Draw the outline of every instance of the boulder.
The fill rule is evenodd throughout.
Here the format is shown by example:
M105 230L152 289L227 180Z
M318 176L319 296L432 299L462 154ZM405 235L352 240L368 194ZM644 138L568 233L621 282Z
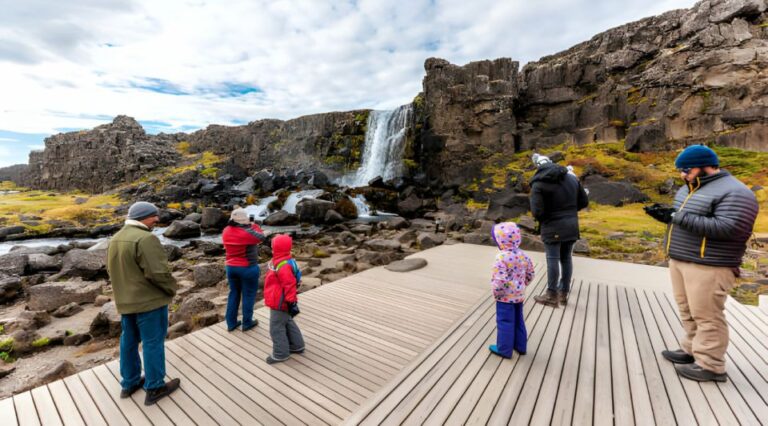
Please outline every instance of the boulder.
M41 254L28 254L28 268L31 273L43 272L44 271L57 271L61 269L63 264L61 256L52 256L40 253Z
M464 243L470 244L496 246L491 237L490 233L475 232L464 235L463 239Z
M69 317L84 310L78 303L73 302L66 305L62 306L55 310L52 314L55 317L60 318Z
M363 244L366 248L375 251L400 251L400 242L391 240L379 239L373 239L367 241Z
M409 229L402 231L394 236L393 239L398 242L402 244L407 244L416 241L417 233L416 229Z
M338 234L335 240L336 243L340 245L347 246L358 245L359 241L358 237L350 231L343 231Z
M520 248L524 250L544 252L545 248L544 244L541 240L540 237L527 234L523 233L521 241Z
M297 215L288 213L288 212L281 210L271 214L265 219L264 218L263 224L269 226L288 226L295 225L299 224L299 220Z
M375 266L385 265L390 263L393 261L398 260L403 256L395 252L377 252L366 250L360 249L355 252L355 257L358 262L365 263Z
M106 283L102 281L96 282L88 282L77 280L76 281L58 282L52 282L41 284L28 288L29 300L26 306L31 310L38 310L53 311L64 305L71 303L93 303L96 297L101 294L102 288Z
M22 282L20 277L16 276L11 276L0 273L0 304L8 303L14 299L21 294L22 288Z
M9 348L16 355L24 355L35 351L38 347L32 343L39 340L40 336L36 331L32 330L21 329L13 332L3 339L0 339L0 342L5 341L10 342L10 348L7 347L0 347L0 350L5 350L7 353Z
M404 218L399 216L395 216L382 223L389 229L393 229L395 230L407 228L410 226L410 222Z
M397 208L400 215L407 217L412 217L416 216L418 212L422 209L424 202L415 192L411 192L411 194L402 200L397 203Z
M185 221L191 221L200 224L202 220L202 214L194 212L187 215L182 219Z
M180 247L170 244L163 244L163 250L165 251L167 259L170 263L182 257L183 253Z
M420 233L417 237L417 242L420 248L424 250L435 247L444 243L446 239L446 235L444 234L424 233Z
M90 334L94 337L106 336L107 337L118 337L121 332L121 316L118 312L114 302L108 302L102 306L101 310L93 319L90 326Z
M343 216L344 218L352 220L358 218L358 210L356 204L347 196L341 196L334 206L333 209Z
M385 266L386 269L395 272L407 272L415 270L420 269L426 266L428 262L424 259L418 258L411 258L393 262Z
M537 223L535 219L530 216L522 216L517 219L516 224L520 229L531 233L536 232L537 227Z
M300 222L313 223L313 224L322 223L325 219L326 213L334 208L335 203L319 199L308 198L304 198L297 203L296 208L296 213Z
M180 321L184 321L190 324L194 324L193 317L195 316L211 310L215 309L215 304L208 298L199 294L194 294L182 302L176 310L176 311L170 314L170 323L174 324Z
M65 346L79 346L93 339L93 337L88 333L73 333L75 334L70 334L65 337L62 343Z
M184 217L184 214L180 211L176 209L161 209L159 212L159 223L164 224L170 224L175 220Z
M666 141L665 126L663 121L657 121L649 124L634 126L630 128L625 141L625 150L632 152L645 152L658 149L665 146L659 142Z
M56 254L65 252L71 249L71 247L66 245L62 245L57 247L49 246L41 246L29 247L21 245L17 245L12 247L9 253L16 254L27 254L25 255L34 254L45 254L51 256Z
M2 240L6 237L10 235L13 235L22 234L26 231L24 226L10 226L8 227L0 227L0 241Z
M584 179L584 187L589 189L589 196L590 200L600 204L616 206L621 206L627 203L645 202L649 200L648 196L628 182L621 181L619 182L609 180L599 175L590 175Z
M33 326L36 329L43 327L51 323L51 315L44 311L40 311L24 310L17 316L17 320L24 321L29 321Z
M28 265L28 255L15 253L12 252L4 255L0 255L0 274L13 275L24 275Z
M224 228L228 220L228 216L223 213L221 209L213 207L206 207L203 208L200 226L204 231L211 230L220 230Z
M99 307L100 307L111 301L111 298L105 295L99 295L95 298L94 302L94 306Z
M530 210L529 198L527 194L519 194L513 191L509 190L495 193L490 196L489 206L485 216L486 220L497 221L514 218L526 213Z
M341 214L334 210L328 210L325 215L324 220L325 223L331 225L337 224L345 221L345 219Z
M0 379L4 378L12 373L17 369L14 365L5 363L6 362L0 362Z
M253 178L249 176L244 180L238 184L233 187L233 190L240 192L244 194L250 194L254 191L255 183Z
M186 334L190 331L190 327L188 323L184 321L179 321L168 328L167 340L173 339L181 336Z
M589 245L587 241L583 239L579 239L575 244L573 250L574 253L583 254L589 254L590 250Z
M78 371L71 362L67 360L56 360L51 364L44 368L42 372L38 375L37 379L33 380L27 387L31 388L39 387L74 374Z
M193 274L193 279L196 287L210 287L215 285L226 277L225 269L223 265L216 263L206 263L197 265L192 268Z
M219 314L215 311L207 311L192 317L193 327L199 327L201 328L216 324L220 321Z
M63 278L78 277L89 280L107 277L106 264L106 250L94 250L72 249L65 254L62 260L63 265L60 273L51 277L50 280L58 280Z
M201 226L195 222L183 220L176 220L164 231L163 236L172 239L178 239L195 238L200 236Z

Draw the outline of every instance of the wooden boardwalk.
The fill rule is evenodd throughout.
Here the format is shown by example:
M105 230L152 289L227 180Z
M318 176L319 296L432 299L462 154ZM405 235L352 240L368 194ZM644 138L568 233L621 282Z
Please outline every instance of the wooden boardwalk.
M528 354L506 360L490 355L486 347L495 341L494 305L488 286L489 269L496 250L492 247L461 245L437 247L414 255L429 260L427 268L407 273L395 273L377 267L301 295L302 314L296 317L308 343L306 353L270 367L264 361L271 347L266 329L268 311L257 310L260 325L252 331L227 333L222 323L168 342L168 376L182 378L182 389L153 407L143 407L143 391L126 400L119 399L118 364L113 362L0 401L1 424L341 424L698 424L759 424L768 422L768 315L730 300L727 313L731 328L727 384L698 383L678 378L673 367L659 356L661 349L677 347L676 336L682 331L664 268L577 258L574 286L567 309L552 309L533 304L531 296L543 290L545 275L541 270L528 292L525 313L529 333ZM544 261L540 254L532 253L539 266Z

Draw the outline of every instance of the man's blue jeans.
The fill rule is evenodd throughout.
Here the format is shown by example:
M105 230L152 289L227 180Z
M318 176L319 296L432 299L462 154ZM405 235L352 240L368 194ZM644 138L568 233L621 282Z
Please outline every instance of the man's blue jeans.
M121 322L122 329L120 341L120 370L122 378L121 384L123 389L128 389L134 387L140 382L142 365L138 350L139 343L142 343L144 359L145 382L144 389L155 389L163 386L166 373L165 368L165 356L164 343L168 328L168 305L148 312L122 315Z
M556 292L558 291L566 293L570 292L570 285L572 277L573 268L572 261L572 251L576 241L570 241L566 242L545 243L545 251L547 263L547 286L548 290ZM562 277L560 270L562 266Z
M232 329L237 327L237 321L238 311L242 300L242 314L243 318L242 323L244 329L249 328L253 323L253 309L259 285L260 270L258 265L246 267L226 266L226 272L230 289L225 317L228 329Z

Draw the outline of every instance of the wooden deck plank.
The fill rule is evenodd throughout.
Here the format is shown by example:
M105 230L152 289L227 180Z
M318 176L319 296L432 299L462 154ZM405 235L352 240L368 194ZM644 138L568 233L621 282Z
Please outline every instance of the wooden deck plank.
M593 424L593 414L595 387L596 363L597 321L598 285L590 283L588 290L588 295L579 361L577 369L577 380L574 401L565 400L557 404L552 425L569 424ZM571 416L568 412L569 402L571 406Z
M597 325L596 333L595 364L601 368L596 368L594 383L594 396L593 419L594 423L600 425L613 424L614 420L613 395L613 372L616 367L612 354L610 316L608 293L608 286L604 284L597 284L598 288Z
M120 384L104 364L91 369L106 390L106 392L120 409L128 420L133 422L144 417L150 422L148 424L155 424L168 426L174 424L165 415L160 408L156 405L146 407L142 410L139 404L143 404L143 401L137 403L139 395L134 393L133 398L122 399L118 396L121 390Z
M76 375L81 381L104 417L110 425L115 424L128 425L129 423L121 409L117 406L99 380L93 370L85 370ZM131 419L132 424L147 425L151 424L142 412L141 414Z
M39 415L36 408L30 391L28 391L12 396L19 425L24 426L32 426L41 425Z
M0 401L0 418L4 419L4 421L7 421L9 425L13 426L17 426L18 422L13 398L6 398L1 400Z
M86 425L75 403L63 381L60 380L49 383L48 387L59 414L63 422L67 426L75 426Z
M84 421L88 425L98 425L96 426L106 425L106 421L87 390L77 375L73 375L62 379L70 395L74 401Z
M46 425L63 425L59 413L47 387L45 386L41 386L30 390L41 424Z
M615 423L622 425L635 425L633 401L631 391L631 383L628 371L628 361L626 357L624 332L626 327L622 327L617 289L612 286L607 286L607 295L609 315L612 386ZM645 412L646 415L650 414L650 406L649 411Z
M731 327L737 326L746 333L742 336L750 342L750 346L758 353L764 362L768 362L768 333L768 326L762 324L750 310L735 300L726 304L726 311L729 324L735 324Z
M537 423L538 419L546 418L550 424L569 424L573 422L572 418L579 382L579 375L594 373L594 340L590 344L588 338L584 339L587 328L589 309L589 299L596 289L588 283L582 282L578 297L574 299L571 294L569 304L575 304L576 313L570 337L568 341L562 374L557 391L553 409L542 407L537 403L532 423ZM585 372L581 370L582 363L581 358L585 357ZM591 346L592 350L585 350L584 345ZM548 411L543 417L541 410ZM589 389L590 397L592 396L592 389ZM591 356L591 361L586 362Z

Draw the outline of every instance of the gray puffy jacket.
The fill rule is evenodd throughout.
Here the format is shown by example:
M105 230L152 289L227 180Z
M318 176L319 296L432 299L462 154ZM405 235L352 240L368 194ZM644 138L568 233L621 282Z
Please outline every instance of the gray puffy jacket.
M668 229L665 244L669 258L713 266L739 267L758 212L758 205L755 195L742 183L726 171L722 170L715 174L703 177L688 185L680 188L675 197L674 207L677 211Z

